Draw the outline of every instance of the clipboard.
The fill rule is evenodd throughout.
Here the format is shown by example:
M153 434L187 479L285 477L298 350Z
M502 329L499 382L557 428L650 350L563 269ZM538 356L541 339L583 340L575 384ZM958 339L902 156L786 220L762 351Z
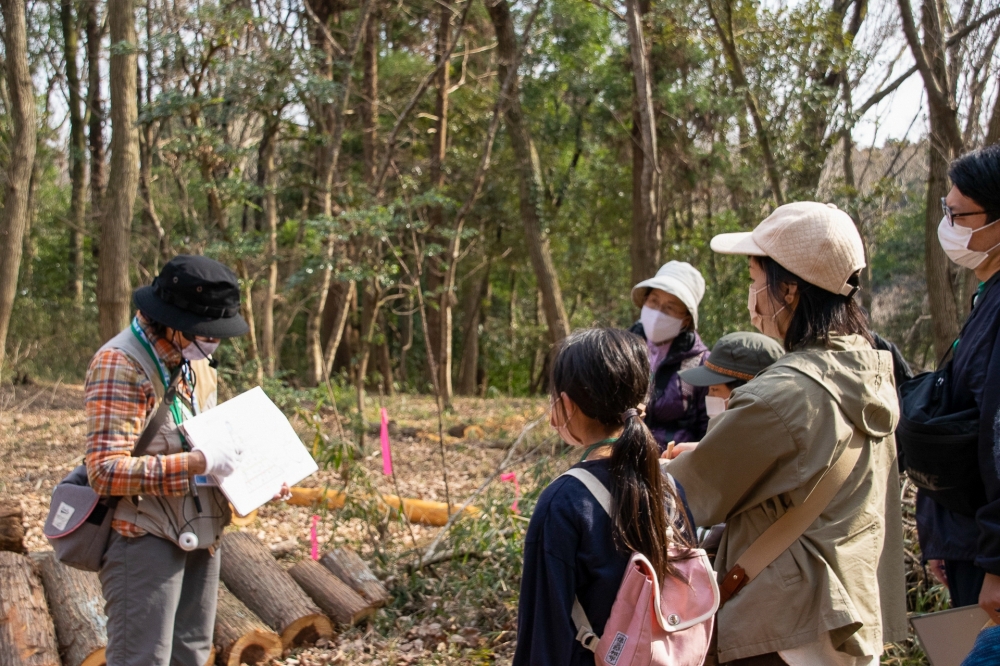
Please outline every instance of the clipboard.
M977 637L982 630L993 625L987 613L977 605L972 605L944 611L912 616L910 621L931 666L960 666L965 657L972 651Z
M273 498L280 491L283 481L291 486L317 471L318 466L282 412L258 386L184 422L181 427L190 441L210 449L214 441L229 440L242 452L242 461L233 474L220 481L208 476L205 485L217 484L240 516L245 516Z

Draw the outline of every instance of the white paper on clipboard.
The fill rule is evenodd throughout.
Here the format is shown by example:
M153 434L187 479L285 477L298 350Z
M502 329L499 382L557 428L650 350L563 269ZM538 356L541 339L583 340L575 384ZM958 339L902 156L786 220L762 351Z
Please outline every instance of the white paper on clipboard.
M283 481L292 486L317 471L318 467L282 412L267 396L260 387L256 387L206 412L184 422L181 426L192 445L210 450L214 442L233 441L242 452L242 461L233 474L218 484L239 515L245 515L269 501L280 491Z

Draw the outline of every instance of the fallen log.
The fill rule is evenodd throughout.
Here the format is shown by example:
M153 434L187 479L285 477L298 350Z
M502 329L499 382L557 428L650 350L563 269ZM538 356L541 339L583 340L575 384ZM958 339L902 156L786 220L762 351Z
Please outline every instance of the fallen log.
M240 516L236 511L234 507L230 503L230 507L232 514L231 523L239 527L247 526L253 524L257 519L257 510L255 509L245 516Z
M446 503L407 498L400 498L395 495L383 494L382 499L387 505L396 510L402 510L410 522L434 526L442 526L447 523L449 515ZM343 507L347 499L345 493L334 490L325 490L321 488L308 488L292 487L292 498L288 500L288 504L300 506L311 506L325 500L328 508L333 509L338 509ZM466 509L466 513L471 516L476 516L481 512L478 508L470 506ZM458 508L454 503L451 508L451 514L457 513Z
M8 551L22 554L26 552L24 541L23 511L19 499L0 499L0 551Z
M376 607L384 606L392 598L387 589L371 571L364 561L351 548L337 548L325 554L319 562L335 576L346 584L370 603Z
M248 608L222 585L220 585L217 611L214 632L214 646L222 666L239 666L243 664L257 664L280 658L282 651L281 638L268 627Z
M38 564L55 627L59 647L65 666L101 666L106 663L105 652L107 645L107 618L104 611L105 604L99 579L97 574L68 567L60 563L51 551L39 554L34 559Z
M0 663L4 666L60 666L59 656L54 626L46 604L43 587L31 559L23 555L5 551L0 553Z
M283 649L313 643L321 638L331 638L334 631L329 620L294 580L275 560L266 546L254 536L238 532L228 532L223 539L220 577L228 589L266 624L280 635Z
M310 559L303 559L287 571L296 582L316 603L322 610L336 622L343 625L354 625L373 614L376 607L365 599L319 563Z

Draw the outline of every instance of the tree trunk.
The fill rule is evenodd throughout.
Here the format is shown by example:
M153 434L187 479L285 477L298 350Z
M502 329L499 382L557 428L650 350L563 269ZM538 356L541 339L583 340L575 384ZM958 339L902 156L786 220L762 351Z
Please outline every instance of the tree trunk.
M329 377L332 372L337 353L344 335L351 309L351 304L356 297L356 285L354 281L334 283L331 288L326 307L324 311L324 317L329 326L329 332L326 338L324 350L324 357L325 377Z
M249 329L247 343L248 341L247 354L248 360L255 364L255 379L259 386L263 381L263 366L261 362L257 335L253 302L253 281L250 277L245 261L241 258L237 260L238 273L244 293L241 303L242 315L248 324Z
M346 584L317 562L310 559L304 559L289 569L288 573L322 610L338 624L352 626L372 615L376 608L363 598Z
M432 140L429 169L432 187L439 191L445 186L444 162L447 148L450 75L450 63L440 66L443 60L450 57L452 8L450 1L444 0L440 3L435 62L439 69L436 78L436 124ZM431 338L438 369L438 381L443 405L447 408L451 407L453 395L452 373L453 357L452 351L453 321L453 281L448 279L451 269L451 253L443 259L447 265L444 269L443 288L438 296L438 309L429 318L429 324L436 328ZM430 223L433 228L440 230L444 224L444 212L442 206L435 206L430 212ZM432 258L429 277L435 288L442 286L437 284L440 273L436 262ZM459 240L456 236L449 242L449 246L455 245Z
M152 164L155 151L154 120L148 120L142 124L140 147L140 170L139 187L143 203L143 220L151 229L157 240L156 253L151 272L159 273L160 262L167 263L171 258L168 236L163 227L155 206L152 190ZM137 62L137 108L151 107L153 102L153 50L154 38L152 33L153 25L148 18L152 13L151 0L146 0L145 8L146 16L146 37L147 49L145 53L146 77L144 91L140 70Z
M959 308L954 288L954 274L956 270L942 249L936 233L941 217L939 200L949 192L947 172L950 157L942 153L943 148L932 131L929 150L929 159L925 217L925 268L935 352L936 358L941 360L959 333Z
M89 117L90 185L91 207L91 216L99 219L106 185L104 129L105 115L101 94L100 54L103 32L98 15L99 0L86 0L86 22L88 77L87 110Z
M391 398L395 393L392 368L391 355L389 343L391 330L388 325L386 313L384 309L380 311L378 318L378 326L381 333L381 340L378 346L378 357L379 371L382 376L382 386L384 394Z
M69 158L71 185L71 200L69 218L70 225L68 262L71 268L68 289L76 308L83 306L84 267L84 239L86 224L86 206L85 195L87 185L85 181L86 147L81 101L81 87L77 61L79 31L73 0L61 0L61 19L64 42L65 71L68 94L70 128L69 145Z
M113 48L110 59L110 78L112 127L111 158L108 193L101 219L101 228L97 294L101 340L109 340L129 323L131 287L129 272L131 262L130 249L131 223L139 176L139 147L137 123L137 73L136 36L133 0L108 0L108 17Z
M292 578L276 561L265 545L251 535L239 532L230 532L224 536L223 541L220 577L230 592L280 635L283 649L313 642L321 638L330 638L333 634L332 626L320 610L298 586Z
M0 504L0 551L8 551L22 554L27 552L24 543L25 532L23 522L23 511L20 501L15 499L1 499Z
M374 183L377 167L378 75L379 27L373 16L368 22L365 31L363 49L363 73L362 94L359 109L362 127L363 165L363 181L370 186Z
M105 650L107 646L107 617L104 611L104 601L100 581L96 573L81 571L61 564L50 551L37 558L42 579L54 622L59 647L65 666L103 666L105 662Z
M480 280L469 286L465 302L463 306L464 315L463 328L464 332L463 353L459 371L458 392L462 395L476 395L477 391L479 348L479 327L481 322L482 304L487 292L489 285L490 264L488 263Z
M988 123L985 141L985 145L988 146L1000 143L1000 80L998 80L996 97L990 119Z
M516 73L506 101L504 113L511 143L515 156L519 180L520 213L525 230L526 240L537 282L542 293L545 316L551 342L556 344L569 334L570 328L563 301L558 277L553 262L547 236L543 231L540 216L542 207L540 166L537 153L532 143L530 133L524 121ZM505 82L511 65L517 62L517 45L508 0L487 0L487 7L498 39L498 79Z
M259 179L264 190L263 203L264 228L267 234L267 260L268 270L261 322L261 360L264 371L268 377L275 377L275 340L274 313L277 295L278 269L277 231L278 221L275 185L275 163L274 159L278 128L278 120L269 117L261 140L258 163Z
M213 641L222 666L239 666L243 664L269 663L273 659L280 659L282 652L282 645L280 637L272 631L251 611L238 599L227 590L224 585L220 585Z
M732 22L732 0L724 0L724 12L725 26L716 13L713 0L709 0L708 8L726 57L734 94L742 94L745 106L753 122L759 147L761 151L766 175L771 186L773 199L778 207L785 202L776 158L772 149L769 129L758 106L744 71L735 40L735 34Z
M964 309L956 292L956 267L948 260L937 239L937 228L940 221L939 201L949 190L947 174L948 164L962 153L964 147L959 121L954 87L951 83L949 51L943 29L939 22L943 7L935 0L924 0L921 24L925 36L921 43L909 0L898 0L902 29L924 83L928 101L930 134L928 179L925 218L925 264L927 288L931 313L935 353L940 360L958 335L960 318Z
M30 206L30 188L36 149L36 115L34 93L27 53L26 20L26 4L20 0L2 0L0 4L5 24L4 34L6 81L11 103L9 110L12 132L7 148L9 158L2 211L0 209L0 374L4 367L7 332L15 298L25 232L29 222Z
M656 127L652 96L652 86L649 63L649 56L643 33L642 11L638 0L626 0L626 21L628 28L631 62L636 97L634 118L638 119L639 148L641 152L641 173L637 189L638 201L633 201L632 264L632 283L637 283L654 275L659 266L661 240L657 198L659 177ZM633 169L639 160L633 155Z
M345 126L344 117L348 107L350 82L350 71L365 34L375 0L362 0L355 30L348 48L338 63L343 75L335 101L325 105L321 113L325 144L318 153L317 178L317 192L321 214L328 219L332 219L333 208L332 191L334 174L337 170ZM313 385L318 385L327 379L322 374L325 368L321 331L324 310L332 276L333 258L335 254L336 237L332 230L328 237L325 254L326 260L320 279L320 288L317 303L307 321L307 344L309 348L310 374L308 378ZM331 61L332 47L321 30L315 38L327 56L328 67L322 74L331 81L335 77ZM317 12L323 21L330 16L329 7L320 5L322 13ZM314 0L310 0L314 8L318 8Z
M0 552L0 663L4 666L60 666L60 662L54 626L46 604L43 588L32 562L27 556L8 552ZM11 27L17 24L10 21L9 6L13 0L5 0L3 5L8 41L10 37ZM25 5L20 3L22 16ZM6 51L11 55L17 51ZM22 20L22 35L24 25Z
M391 600L391 596L386 588L372 572L364 561L350 548L345 547L333 550L322 557L319 562L338 578L374 606L378 607L383 606Z

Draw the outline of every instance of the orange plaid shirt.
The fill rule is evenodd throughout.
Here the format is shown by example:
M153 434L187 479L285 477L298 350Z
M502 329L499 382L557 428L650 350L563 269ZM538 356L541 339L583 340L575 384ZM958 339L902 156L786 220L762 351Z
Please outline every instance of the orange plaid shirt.
M91 487L101 496L165 495L180 496L189 492L189 453L132 457L131 453L156 405L156 395L152 381L161 382L160 378L149 378L139 366L120 350L110 349L97 353L91 361L85 381L85 407L87 430L86 464ZM154 334L148 321L140 314L136 314L136 320L167 371L172 373L182 361L182 356L172 343ZM122 535L128 537L143 536L145 531L129 522L114 519L112 527ZM192 389L183 377L178 383L177 394L190 408L192 400Z

